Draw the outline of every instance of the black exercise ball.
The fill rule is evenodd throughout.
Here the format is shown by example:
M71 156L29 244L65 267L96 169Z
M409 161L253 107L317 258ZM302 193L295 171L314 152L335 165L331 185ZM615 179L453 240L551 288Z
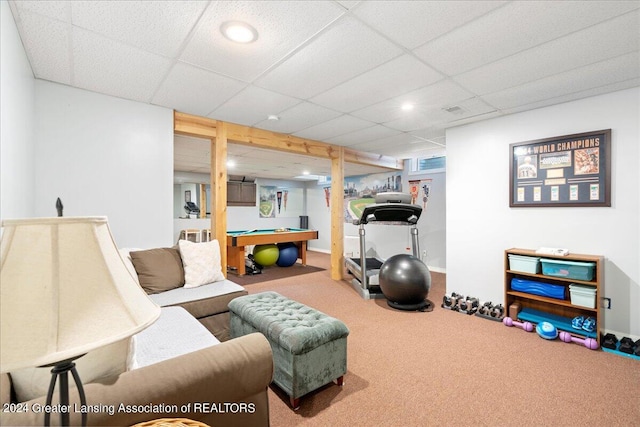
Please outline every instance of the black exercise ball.
M391 257L386 260L381 267L379 274L379 285L383 294L386 298L389 306L399 309L406 310L422 310L429 304L426 298L429 292L431 284L431 276L428 267L419 259L413 255L403 254L399 254Z

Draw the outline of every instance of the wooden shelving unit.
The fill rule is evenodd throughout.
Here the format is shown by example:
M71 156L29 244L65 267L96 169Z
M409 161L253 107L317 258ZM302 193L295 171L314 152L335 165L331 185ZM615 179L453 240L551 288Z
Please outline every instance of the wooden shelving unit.
M590 337L595 338L600 343L600 333L604 328L604 316L602 312L601 301L604 290L604 257L597 255L570 254L565 256L536 254L535 250L513 248L506 250L504 255L505 277L505 288L504 306L508 313L510 305L517 301L525 311L534 310L543 314L544 320L552 322L559 330L564 330L579 338ZM560 277L509 270L509 254L568 261L595 263L594 280L588 281ZM565 286L565 300L536 295L512 290L511 284L512 278L518 278L556 285ZM570 284L577 284L595 287L595 309L572 304L569 289ZM574 329L570 327L571 321L576 316L589 316L596 319L596 330L592 333ZM520 318L520 320L527 320L537 323L529 318Z

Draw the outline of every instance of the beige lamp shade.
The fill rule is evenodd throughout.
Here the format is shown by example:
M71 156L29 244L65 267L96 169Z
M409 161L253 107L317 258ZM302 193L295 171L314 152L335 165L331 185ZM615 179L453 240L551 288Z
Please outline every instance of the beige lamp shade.
M160 308L150 300L128 271L119 254L105 217L57 217L13 220L4 220L0 252L1 271L0 276L0 372L7 372L26 367L47 365L76 357L95 349L131 336L153 323L160 315Z

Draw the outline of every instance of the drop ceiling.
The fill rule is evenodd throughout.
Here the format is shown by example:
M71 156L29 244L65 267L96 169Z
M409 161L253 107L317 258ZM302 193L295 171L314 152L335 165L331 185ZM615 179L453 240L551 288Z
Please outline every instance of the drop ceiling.
M35 77L79 88L185 112L399 158L440 153L446 148L445 128L619 90L640 86L640 1L188 1L10 1L10 6ZM235 157L239 174L279 178L290 177L304 168L319 176L329 170L329 162L307 157L253 149L231 144L228 157ZM208 142L175 137L175 170L201 172L208 167ZM249 22L259 33L257 41L247 45L236 44L222 37L219 26L229 19ZM370 173L374 170L348 164L346 174ZM406 102L415 106L410 112L399 108ZM268 115L278 115L279 121L268 120Z

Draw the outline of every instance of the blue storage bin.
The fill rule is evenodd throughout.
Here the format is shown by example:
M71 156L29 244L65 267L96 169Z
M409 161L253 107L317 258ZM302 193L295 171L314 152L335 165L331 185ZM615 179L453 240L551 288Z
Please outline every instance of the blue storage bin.
M557 285L539 282L523 279L513 278L511 281L511 290L547 297L564 300L565 298L565 287L561 285Z
M569 261L550 259L545 259L541 259L542 269L542 273L549 276L569 278L578 280L589 281L593 280L595 268L595 263Z

